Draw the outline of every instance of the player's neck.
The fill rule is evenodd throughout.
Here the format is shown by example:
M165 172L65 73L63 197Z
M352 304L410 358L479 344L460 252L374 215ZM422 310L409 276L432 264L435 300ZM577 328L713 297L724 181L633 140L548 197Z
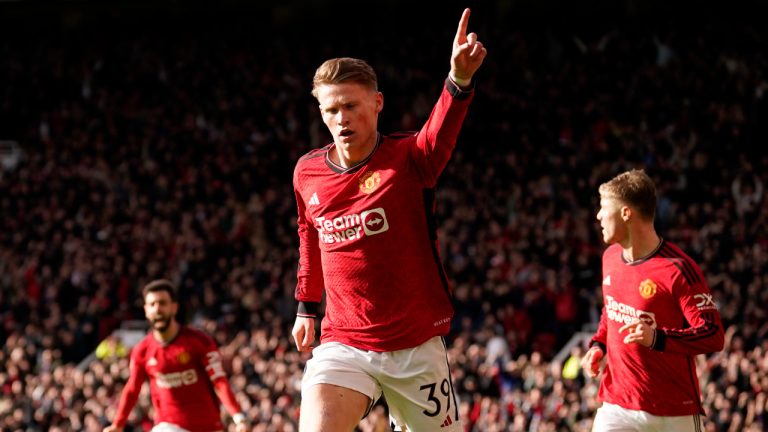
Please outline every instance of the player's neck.
M622 242L623 256L626 261L631 262L642 260L649 257L657 251L661 243L661 238L655 231L651 225L650 227L630 232L626 241Z
M345 146L336 144L334 149L330 152L329 156L332 162L343 168L349 168L354 166L368 157L375 149L380 135L377 132L366 144L360 147L352 146Z
M173 319L166 330L164 331L153 330L153 335L156 340L164 344L169 342L175 338L179 331L180 327L179 323Z

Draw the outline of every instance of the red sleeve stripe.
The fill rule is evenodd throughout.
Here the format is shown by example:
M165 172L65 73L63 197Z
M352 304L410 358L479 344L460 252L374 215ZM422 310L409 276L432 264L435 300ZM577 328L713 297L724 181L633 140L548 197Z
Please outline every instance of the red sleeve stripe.
M665 329L666 337L688 341L693 341L707 338L717 333L718 327L716 324L707 320L704 326L682 330L672 329Z
M298 159L300 160L296 163L301 162L318 157L322 157L325 156L328 150L333 144L329 144L319 149L315 149L307 153Z
M662 249L659 253L659 255L665 258L675 265L682 273L691 287L698 284L701 280L695 266L688 257L678 250L665 243Z

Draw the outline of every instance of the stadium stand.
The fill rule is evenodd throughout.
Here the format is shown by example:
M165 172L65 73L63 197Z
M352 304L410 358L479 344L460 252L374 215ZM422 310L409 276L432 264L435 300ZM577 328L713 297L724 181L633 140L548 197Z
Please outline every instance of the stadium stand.
M298 353L289 338L295 311L293 295L297 257L291 170L299 155L328 141L309 93L313 69L326 57L345 54L367 58L378 72L386 101L381 130L415 129L426 116L448 69L447 54L431 52L452 31L453 19L404 17L410 32L386 24L399 15L382 5L374 27L356 23L354 37L316 33L320 24L295 11L297 1L240 16L234 1L207 16L197 9L175 16L184 6L171 2L154 9L144 3L115 12L62 1L40 11L22 2L2 6L0 56L0 158L0 429L4 431L100 431L112 418L127 371L127 343L110 336L124 322L143 319L139 287L154 277L171 277L182 289L180 318L209 332L221 346L234 390L257 431L289 432L297 429L300 381L306 355ZM663 236L683 246L701 265L719 304L727 334L725 351L698 359L708 431L762 431L768 429L768 220L764 187L768 182L768 76L766 28L753 20L711 15L697 19L645 9L610 23L580 14L549 20L543 10L528 24L504 1L472 12L490 52L458 148L437 189L442 255L455 291L456 316L448 344L467 431L588 431L596 407L597 382L574 370L584 346L568 341L599 318L600 243L595 222L597 184L625 168L645 166L659 186L658 227ZM153 416L148 395L143 394L129 421L134 431L147 430ZM360 431L388 431L384 404L360 424ZM147 17L146 30L138 30L136 20Z

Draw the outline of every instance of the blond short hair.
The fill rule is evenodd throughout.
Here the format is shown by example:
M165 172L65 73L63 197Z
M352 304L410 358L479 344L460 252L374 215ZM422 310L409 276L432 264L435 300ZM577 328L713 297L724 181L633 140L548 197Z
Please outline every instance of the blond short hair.
M318 88L323 85L351 82L357 83L365 86L374 91L378 91L377 77L372 67L363 60L349 57L342 57L328 60L323 63L316 71L313 80L313 88L311 93L316 99L318 96Z
M631 207L645 220L653 221L655 215L656 205L656 189L652 179L641 169L634 169L620 174L608 181L600 185L599 192L602 197L613 198Z

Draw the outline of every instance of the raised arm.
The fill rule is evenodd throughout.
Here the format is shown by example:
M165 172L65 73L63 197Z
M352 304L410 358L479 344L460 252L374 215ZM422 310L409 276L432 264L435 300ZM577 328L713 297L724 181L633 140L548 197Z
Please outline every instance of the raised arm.
M470 9L466 8L463 13L458 26L457 32L454 39L451 60L451 67L450 76L452 80L462 88L468 87L474 74L478 70L487 54L487 50L479 40L476 33L472 32L467 35L467 31L470 14Z

